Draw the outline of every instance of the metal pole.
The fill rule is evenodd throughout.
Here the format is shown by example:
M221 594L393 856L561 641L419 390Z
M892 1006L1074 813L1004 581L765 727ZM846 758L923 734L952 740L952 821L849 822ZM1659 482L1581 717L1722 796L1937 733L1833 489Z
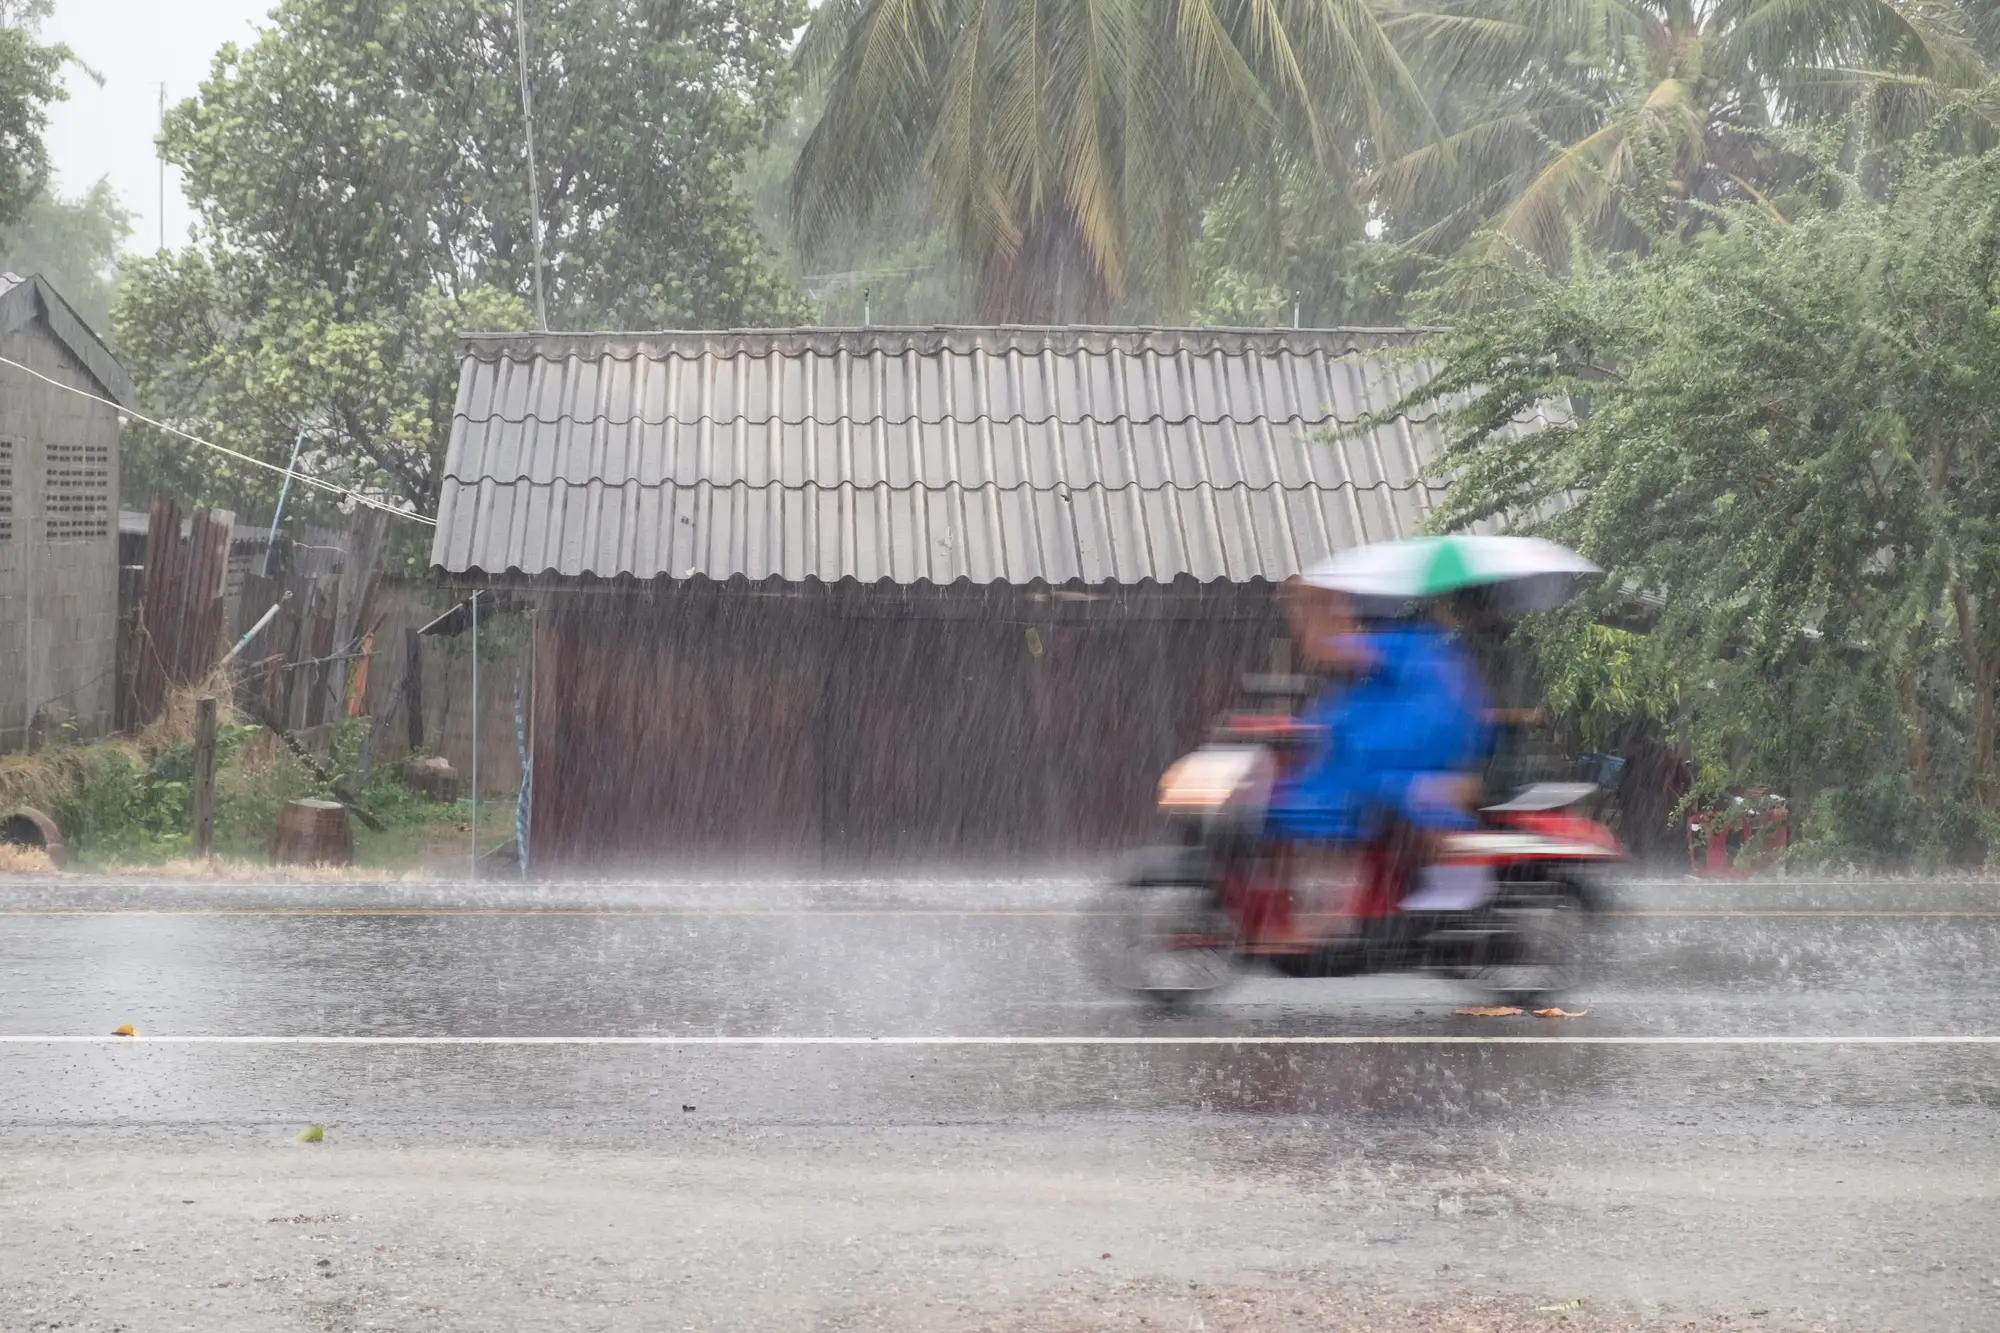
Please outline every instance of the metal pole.
M533 110L529 78L527 41L522 0L514 0L514 16L517 38L520 90L524 121L530 194L531 227L534 255L534 290L539 330L546 332L548 328L544 288L543 225L536 157Z
M269 624L277 615L290 595L287 591L237 642L221 660L220 665L227 665L237 657Z
M217 699L211 695L198 698L192 791L192 848L195 859L206 859L212 854L215 817L214 782L217 734Z
M470 763L471 839L471 879L476 882L479 877L478 854L478 840L479 720L480 711L478 637L479 612L478 608L479 594L475 589L470 600L471 634L471 758Z
M166 197L166 164L163 141L155 144L158 158L159 212L158 225L160 251L164 252L167 247ZM166 84L162 81L159 85L159 132L163 140L166 105Z
M425 739L422 689L421 644L418 630L411 626L405 630L406 663L404 700L406 711L408 745L413 756L423 750Z
M266 555L263 564L263 577L269 577L271 558L276 538L303 440L305 424L301 421L281 486L281 492L278 500L267 541Z

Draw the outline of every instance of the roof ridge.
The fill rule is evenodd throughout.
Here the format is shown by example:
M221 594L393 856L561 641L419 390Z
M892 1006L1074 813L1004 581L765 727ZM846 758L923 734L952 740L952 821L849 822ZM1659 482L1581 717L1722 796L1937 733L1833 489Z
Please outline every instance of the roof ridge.
M1207 354L1270 350L1344 355L1412 346L1440 330L1427 327L1232 328L1228 327L1069 326L963 326L880 326L765 329L467 333L459 339L462 357L478 360L537 360L583 356L624 360L698 359L715 355L718 347L731 347L730 355L771 356L833 355L841 352L942 354L1071 352L1081 350Z
M604 414L581 417L569 412L547 417L529 411L509 416L498 411L477 417L456 409L452 419L469 425L495 422L552 426L560 424L661 427L671 424L691 427L696 425L801 426L810 423L831 428L842 420L857 428L878 423L899 427L910 424L927 426L1019 423L1032 426L1058 425L1091 425L1105 427L1121 424L1139 426L1226 425L1249 427L1263 424L1318 423L1354 424L1368 419L1364 416L1340 417L1330 407L1328 417L1311 419L1302 414L1237 416L1227 413L1209 418L1194 412L1172 418L1160 411L1145 415L1102 416L1087 414L1077 416L975 413L971 415L890 417L885 414L825 420L817 416L792 418L776 414L756 419L743 413L692 418L632 416L617 419ZM1393 419L1413 424L1430 424L1449 414L1449 409L1442 408L1426 415L1399 414Z
M921 491L936 493L948 492L1053 495L1058 494L1193 494L1201 491L1296 494L1386 490L1402 494L1419 489L1444 491L1449 483L1429 481L1419 475L1401 483L1382 480L1366 483L1349 480L1319 483L1254 485L1244 481L1219 483L1211 481L1149 485L1132 482L1110 485L1098 482L1040 485L1024 482L1004 486L996 482L891 483L883 480L871 483L803 481L799 482L700 479L686 482L667 479L651 482L628 479L614 483L597 476L579 481L560 476L538 481L524 473L503 480L490 474L464 476L448 470L439 479L472 489L490 483L496 487L587 488L594 485L608 491L635 487L641 490L694 490L704 487L714 490L857 491L905 494Z
M902 582L887 574L866 580L850 573L827 579L814 574L792 581L779 574L751 575L739 572L718 577L706 574L679 578L666 568L643 575L624 570L610 575L566 574L552 565L533 572L516 565L489 571L475 566L461 570L433 564L431 569L459 577L470 575L538 580L552 577L561 580L564 587L620 588L657 582L681 585L726 586L740 584L752 588L845 587L923 589L941 590L967 586L978 589L1103 589L1127 592L1166 589L1190 585L1203 591L1254 585L1276 589L1282 581L1260 573L1238 578L1219 575L1203 579L1189 572L1162 579L1150 575L1127 582L1111 578L1088 580L1076 576L1054 581L1041 575L1018 583L998 577L982 581L963 574L942 582L925 576Z

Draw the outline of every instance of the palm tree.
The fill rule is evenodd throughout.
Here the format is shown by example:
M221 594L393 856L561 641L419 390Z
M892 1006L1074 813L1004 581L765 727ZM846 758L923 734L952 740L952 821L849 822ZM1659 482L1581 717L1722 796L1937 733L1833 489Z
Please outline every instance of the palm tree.
M1772 209L1769 195L1802 165L1768 131L1861 112L1864 129L1877 136L1904 133L1927 121L1951 90L1980 85L1991 76L1959 7L1920 0L1445 0L1389 19L1389 32L1423 69L1444 134L1387 163L1373 182L1382 207L1403 222L1403 239L1434 251L1454 248L1476 233L1560 262L1579 231L1600 244L1640 245L1663 229L1699 224L1702 203L1734 198Z
M793 183L794 226L808 246L843 223L861 222L920 177L959 255L976 274L976 311L982 321L1020 323L1103 322L1120 303L1174 310L1186 299L1201 208L1215 187L1250 162L1273 163L1275 175L1307 175L1343 198L1361 177L1362 144L1405 144L1426 119L1420 87L1370 0L824 0L813 17L797 56L808 85L825 93L825 110L804 146Z

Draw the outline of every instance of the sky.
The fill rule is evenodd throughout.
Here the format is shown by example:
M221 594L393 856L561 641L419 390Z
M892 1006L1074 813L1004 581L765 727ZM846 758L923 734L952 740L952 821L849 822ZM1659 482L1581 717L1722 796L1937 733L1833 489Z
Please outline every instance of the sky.
M52 107L48 145L63 194L78 194L106 176L135 217L128 249L149 253L160 245L159 168L154 143L159 114L159 84L165 81L170 104L192 95L208 71L214 53L225 41L248 41L254 26L277 0L60 0L43 29L44 40L65 42L105 80L101 88L73 69L68 78L70 100ZM165 218L169 246L184 245L191 217L174 174L169 172Z

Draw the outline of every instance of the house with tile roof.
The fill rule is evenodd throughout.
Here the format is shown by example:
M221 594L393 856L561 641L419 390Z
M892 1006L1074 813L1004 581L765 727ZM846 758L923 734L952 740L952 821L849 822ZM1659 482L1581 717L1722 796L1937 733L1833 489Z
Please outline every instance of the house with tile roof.
M1420 335L1396 330L1070 328L861 329L476 336L464 343L432 561L443 577L532 607L532 670L522 721L532 761L528 853L536 866L660 866L701 858L840 863L916 857L1059 857L1127 845L1147 834L1157 776L1229 702L1240 678L1285 653L1273 588L1332 550L1419 532L1440 488L1424 471L1444 445L1439 422L1396 416L1358 434L1351 428L1395 406L1426 371L1404 354Z

